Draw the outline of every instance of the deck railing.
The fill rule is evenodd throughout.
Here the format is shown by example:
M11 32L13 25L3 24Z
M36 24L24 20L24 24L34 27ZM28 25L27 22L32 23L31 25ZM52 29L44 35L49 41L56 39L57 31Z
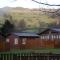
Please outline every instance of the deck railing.
M10 54L0 54L0 60L60 60L60 54L48 53L36 53L32 52L34 53L22 53Z

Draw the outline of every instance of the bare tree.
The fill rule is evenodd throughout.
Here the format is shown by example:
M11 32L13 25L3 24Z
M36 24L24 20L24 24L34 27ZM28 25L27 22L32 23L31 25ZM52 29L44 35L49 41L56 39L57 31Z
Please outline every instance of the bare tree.
M39 2L35 0L31 0L39 4L41 4L51 6L60 6L60 4L51 4L40 2Z
M47 29L47 24L44 22L40 21L38 22L39 24L39 32L43 31L46 27Z
M58 24L55 22L53 22L47 25L49 26L47 27L52 28L60 28L60 23Z
M26 23L23 18L22 20L20 20L18 25L21 30L25 29L26 27Z
M52 6L56 7L56 6L60 7L60 4L51 4L47 3L39 2L36 0L32 0L33 2L43 5L51 7ZM50 8L49 11L44 10L43 12L55 13L57 13L57 11L60 11L60 9L55 9L55 11L50 11ZM40 11L42 11L41 8Z

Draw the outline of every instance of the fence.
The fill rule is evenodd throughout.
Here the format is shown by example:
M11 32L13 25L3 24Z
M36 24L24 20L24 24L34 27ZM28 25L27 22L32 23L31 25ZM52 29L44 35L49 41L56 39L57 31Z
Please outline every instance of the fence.
M2 58L0 60L60 60L60 54L47 53L18 53L14 54L0 54L0 58Z

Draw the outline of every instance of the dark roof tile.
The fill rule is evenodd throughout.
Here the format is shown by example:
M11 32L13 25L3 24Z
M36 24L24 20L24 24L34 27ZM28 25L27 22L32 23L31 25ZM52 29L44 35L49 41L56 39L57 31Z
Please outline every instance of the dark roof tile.
M38 37L40 36L34 33L12 33L12 34L22 37Z

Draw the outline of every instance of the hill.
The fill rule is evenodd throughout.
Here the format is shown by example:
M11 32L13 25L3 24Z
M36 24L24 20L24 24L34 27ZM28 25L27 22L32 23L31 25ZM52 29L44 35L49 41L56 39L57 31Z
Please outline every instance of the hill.
M7 13L11 15L13 20L18 20L18 21L22 19L24 19L26 21L27 25L32 25L36 26L34 25L39 26L39 21L45 22L46 23L50 23L54 21L55 21L55 19L50 17L45 14L45 12L43 12L38 9L33 9L21 8L17 7L12 9Z
M4 21L4 19L10 19L9 15L10 16L12 17L12 20L14 20L15 25L18 25L19 21L23 19L24 19L25 23L26 21L27 26L34 27L39 27L39 22L46 22L44 23L48 24L52 22L57 21L57 19L50 17L51 13L49 14L43 11L47 11L50 9L40 9L42 10L38 9L31 9L19 7L12 8L10 7L4 7L3 9L5 9L5 11L8 17L2 17L4 18L0 20L1 21L0 24L2 23L3 25ZM55 9L51 9L53 10L51 10L49 11L53 11L51 12L55 11ZM2 10L2 11L3 11L4 10ZM2 22L2 21L3 21L3 22Z

